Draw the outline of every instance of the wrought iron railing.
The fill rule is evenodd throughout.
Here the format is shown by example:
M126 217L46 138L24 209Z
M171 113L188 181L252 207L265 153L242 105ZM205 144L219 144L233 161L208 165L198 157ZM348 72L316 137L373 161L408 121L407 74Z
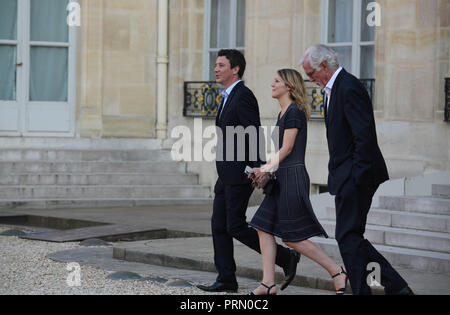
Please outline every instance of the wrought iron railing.
M327 102L327 96L324 90L319 88L316 84L309 81L305 79L305 85L310 106L311 110L311 119L324 119L324 107ZM373 101L374 90L375 86L375 79L360 79L361 82L366 89L368 93L371 100Z
M309 81L305 79L305 85L308 101L310 105L311 113L310 118L315 120L319 119L324 119L324 107L327 102L326 99L327 98L326 93L324 89L320 89L316 84Z
M194 117L215 118L222 99L221 91L223 90L220 85L213 81L193 81L184 83L184 99L183 116ZM311 119L324 119L324 107L326 103L326 93L315 84L305 80L306 89L311 111ZM362 79L360 80L366 89L371 99L373 100L375 81L375 79Z
M223 90L220 85L213 81L207 81L205 82L199 81L184 82L184 100L183 115L186 116L194 117L215 118L222 99L221 91Z
M444 121L449 122L450 122L450 78L446 78L445 81L445 104L444 117Z

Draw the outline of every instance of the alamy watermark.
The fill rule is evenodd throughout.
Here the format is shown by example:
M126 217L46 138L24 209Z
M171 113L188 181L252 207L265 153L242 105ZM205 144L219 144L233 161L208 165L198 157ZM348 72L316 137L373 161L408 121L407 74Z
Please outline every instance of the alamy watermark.
M262 126L258 127L252 126L229 126L225 127L225 133L222 129L215 126L210 126L203 128L202 118L194 118L194 126L193 130L187 126L177 126L172 129L171 134L171 138L177 140L173 143L171 152L173 160L180 161L190 162L194 161L198 162L203 161L210 162L215 161L250 161L255 162L261 159L264 160L272 158L278 150L279 126Z
M67 264L66 269L68 271L70 271L66 279L66 284L70 287L77 287L81 286L81 268L79 264L75 262L70 262L72 263Z
M369 27L373 27L377 26L377 27L381 26L381 7L379 3L375 2L369 2L366 8L366 11L371 11L368 15L366 21Z
M381 268L379 264L380 263L372 262L367 265L366 271L370 271L366 279L366 282L369 287L380 287L381 285Z
M69 12L67 16L67 25L70 27L77 27L81 26L81 7L79 3L77 2L69 2L65 10Z
M65 9L70 13L67 16L67 25L70 27L77 27L81 26L81 7L79 3L75 1L70 1ZM366 7L366 11L372 11L368 15L366 19L367 25L371 27L377 27L381 26L381 8L380 4L375 1L368 3Z

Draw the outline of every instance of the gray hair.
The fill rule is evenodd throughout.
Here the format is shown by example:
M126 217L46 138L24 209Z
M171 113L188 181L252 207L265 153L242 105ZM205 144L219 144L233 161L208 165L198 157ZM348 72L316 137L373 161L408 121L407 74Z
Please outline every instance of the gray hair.
M320 65L324 60L332 70L339 68L338 54L335 50L330 47L323 45L316 45L311 47L306 51L305 55L300 62L300 66L306 61L308 61L312 67L316 70L320 70Z

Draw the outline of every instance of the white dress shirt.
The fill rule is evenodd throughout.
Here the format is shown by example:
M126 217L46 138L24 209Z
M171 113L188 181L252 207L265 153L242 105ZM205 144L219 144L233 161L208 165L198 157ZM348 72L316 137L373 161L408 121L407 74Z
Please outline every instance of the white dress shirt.
M337 77L343 68L341 67L339 67L335 72L331 78L328 82L325 88L325 91L327 95L327 111L330 102L331 94L334 83Z
M224 99L221 111L219 117L219 119L224 110L225 105L229 95L230 95L233 89L238 83L242 81L243 80L238 80L226 89L227 90L222 91L222 96L223 94Z

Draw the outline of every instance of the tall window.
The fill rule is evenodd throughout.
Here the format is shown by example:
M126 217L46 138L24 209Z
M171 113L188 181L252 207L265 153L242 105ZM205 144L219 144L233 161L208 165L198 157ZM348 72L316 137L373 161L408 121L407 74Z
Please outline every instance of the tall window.
M217 58L218 51L223 48L229 48L236 49L244 53L245 47L245 0L205 0L205 32L204 49L203 76L205 80L215 81L214 70L215 62Z
M70 88L74 86L74 51L75 31L67 25L67 7L70 0L0 0L0 135L25 135L29 134L58 135L67 135L73 132L73 124L74 90Z
M362 79L370 79L374 78L375 27L367 25L367 16L371 13L367 9L368 4L374 0L322 0L323 8L323 23L322 42L327 45L332 47L338 52L340 64L356 76Z

